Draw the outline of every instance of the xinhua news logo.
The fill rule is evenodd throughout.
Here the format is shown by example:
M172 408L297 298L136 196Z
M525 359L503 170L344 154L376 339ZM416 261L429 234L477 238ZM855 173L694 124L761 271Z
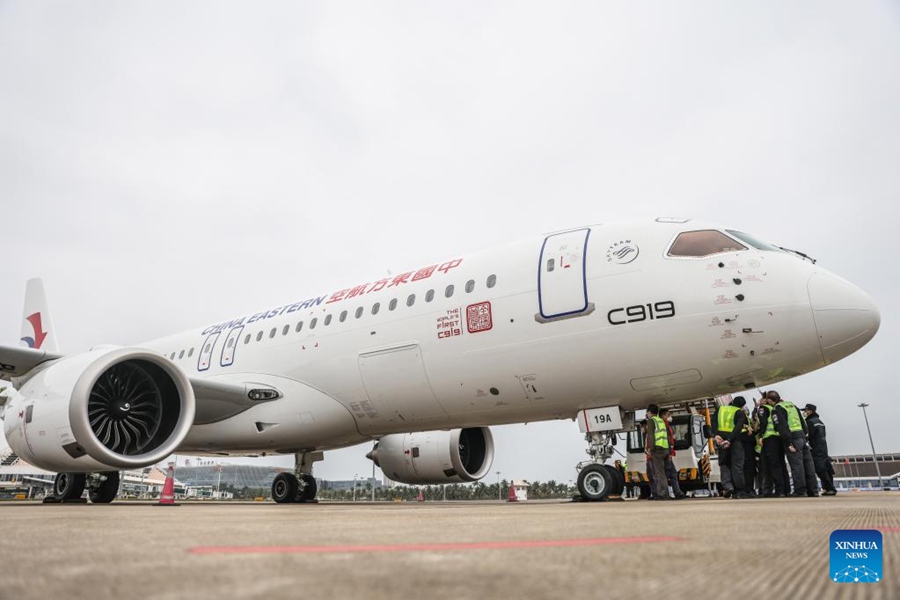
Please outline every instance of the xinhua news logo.
M830 575L833 582L842 583L876 583L882 580L882 533L877 530L835 530L830 537Z

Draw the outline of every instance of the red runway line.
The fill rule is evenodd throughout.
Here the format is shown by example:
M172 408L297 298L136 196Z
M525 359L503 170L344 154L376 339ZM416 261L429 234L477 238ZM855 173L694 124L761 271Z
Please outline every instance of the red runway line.
M641 537L604 538L564 540L511 541L456 543L376 545L312 546L245 546L199 547L188 550L192 554L276 554L280 553L297 554L362 553L403 552L422 552L472 550L571 547L624 544L682 541L683 538L667 536L645 536Z
M900 527L879 527L875 528L877 529L884 533L885 532L900 532Z

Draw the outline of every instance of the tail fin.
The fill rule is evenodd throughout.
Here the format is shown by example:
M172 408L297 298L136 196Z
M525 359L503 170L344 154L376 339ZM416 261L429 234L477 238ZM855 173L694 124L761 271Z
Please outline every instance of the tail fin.
M38 278L27 280L23 317L21 341L30 348L43 350L49 353L58 353L59 351L57 339L48 308L42 280Z

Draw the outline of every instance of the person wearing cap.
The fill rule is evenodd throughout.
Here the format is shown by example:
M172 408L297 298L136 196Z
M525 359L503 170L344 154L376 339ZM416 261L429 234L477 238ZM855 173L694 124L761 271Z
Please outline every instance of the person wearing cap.
M789 495L795 497L818 496L818 485L815 475L815 469L807 442L807 424L800 411L793 403L783 400L776 391L771 390L767 392L768 398L776 403L772 416L773 422L783 444L790 469L794 491Z
M764 497L785 497L787 490L786 485L788 481L783 447L781 440L772 420L772 415L775 403L764 394L760 400L760 404L757 410L757 419L758 425L757 434L762 443L762 450L760 468L762 472L762 489Z
M676 455L674 432L671 423L671 413L669 408L662 408L659 414L663 421L666 427L668 436L670 452L665 462L665 471L667 482L671 488L675 499L678 500L686 498L686 494L681 489L678 480L678 474L674 464L674 459Z
M670 449L667 430L663 421L658 415L659 407L655 404L650 404L647 409L647 434L645 440L645 449L650 459L652 476L651 488L653 492L651 500L672 500L668 492L668 485L665 472L665 461Z
M817 474L821 482L823 490L823 496L832 496L838 494L833 482L834 470L828 452L826 438L826 427L818 415L816 406L808 403L803 409L808 429L808 439L816 474Z

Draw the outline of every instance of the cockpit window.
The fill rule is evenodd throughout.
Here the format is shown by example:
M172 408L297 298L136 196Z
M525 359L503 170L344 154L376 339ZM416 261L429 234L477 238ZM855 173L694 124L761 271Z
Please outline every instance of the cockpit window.
M671 257L703 257L720 253L747 250L747 247L717 230L700 230L680 233L670 248L667 255Z
M768 251L783 252L782 249L770 243L759 240L748 234L739 231L731 230L726 230L728 234L733 236L744 242L754 248L759 250Z

